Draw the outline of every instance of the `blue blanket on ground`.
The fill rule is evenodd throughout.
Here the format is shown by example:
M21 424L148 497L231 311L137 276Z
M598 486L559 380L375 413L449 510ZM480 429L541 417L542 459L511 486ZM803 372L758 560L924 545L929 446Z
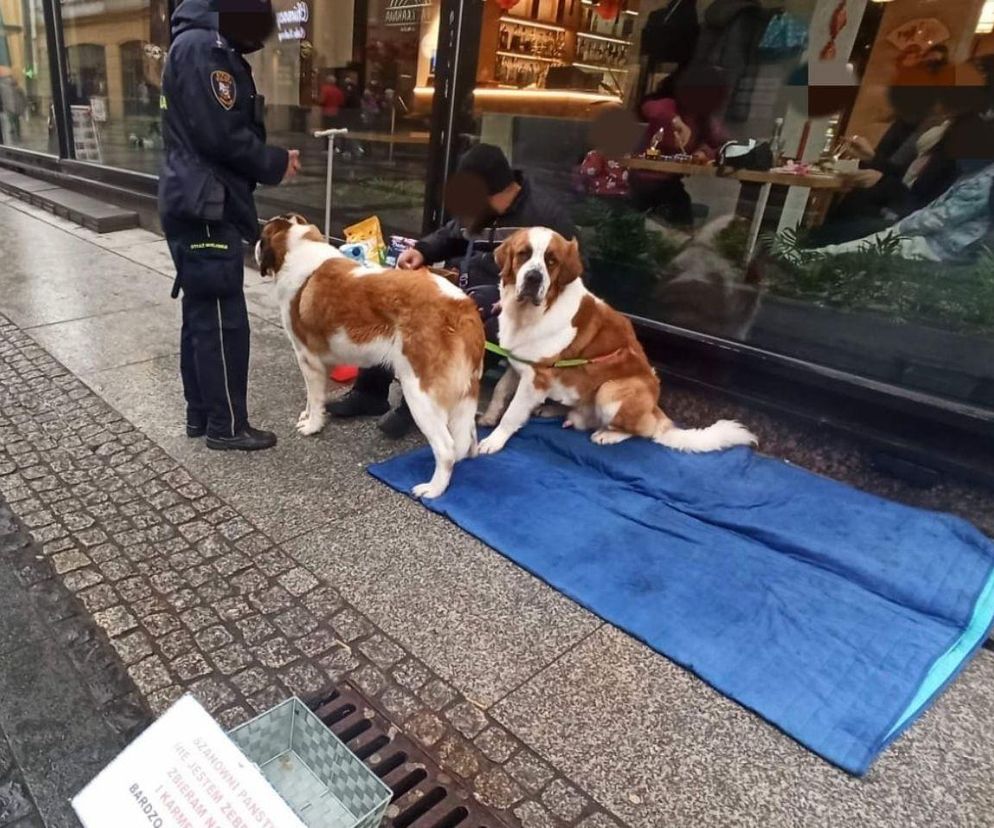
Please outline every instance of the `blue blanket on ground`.
M689 670L829 761L854 774L864 774L878 754L923 712L982 644L994 620L994 542L959 518L904 507L741 448L711 455L685 455L636 439L614 447L594 447L587 435L561 429L558 422L533 421L500 454L459 463L447 494L426 504L573 599ZM372 466L372 475L403 492L430 477L434 462L427 448Z

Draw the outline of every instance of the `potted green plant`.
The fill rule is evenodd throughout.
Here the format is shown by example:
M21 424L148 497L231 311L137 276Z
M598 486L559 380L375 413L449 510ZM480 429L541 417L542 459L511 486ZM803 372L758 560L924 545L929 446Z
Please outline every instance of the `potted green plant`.
M644 214L622 204L592 200L583 204L576 217L580 232L582 249L587 261L587 284L593 292L623 311L637 312L642 304L652 296L660 274L678 251L678 246L669 240L660 232L648 228Z
M934 262L901 256L901 238L895 233L866 243L852 252L831 255L805 248L803 232L788 229L763 241L777 265L764 272L765 287L770 294L826 307L882 314L891 320L924 323L951 330L994 331L994 252L986 246L979 251L974 261L937 267Z

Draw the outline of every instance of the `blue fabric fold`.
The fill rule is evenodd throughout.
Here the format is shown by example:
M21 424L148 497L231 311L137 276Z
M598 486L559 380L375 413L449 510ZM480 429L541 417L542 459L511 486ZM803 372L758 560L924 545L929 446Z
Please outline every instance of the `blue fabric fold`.
M901 506L742 448L710 455L684 455L637 439L612 447L593 446L588 435L561 429L558 422L532 421L500 454L459 463L449 490L428 506L587 608L684 667L837 766L858 775L934 701L984 641L994 621L994 542L960 518ZM425 449L369 467L375 477L403 493L431 476L433 458Z

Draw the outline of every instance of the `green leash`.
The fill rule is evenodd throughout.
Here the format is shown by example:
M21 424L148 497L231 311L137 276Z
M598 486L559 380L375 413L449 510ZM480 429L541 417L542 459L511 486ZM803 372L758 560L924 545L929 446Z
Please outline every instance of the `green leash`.
M484 348L489 352L512 361L535 366L557 368L573 368L606 361L616 356L625 349L621 348L610 354L595 358L578 358L558 360L550 365L537 361L522 358L496 344L487 341Z

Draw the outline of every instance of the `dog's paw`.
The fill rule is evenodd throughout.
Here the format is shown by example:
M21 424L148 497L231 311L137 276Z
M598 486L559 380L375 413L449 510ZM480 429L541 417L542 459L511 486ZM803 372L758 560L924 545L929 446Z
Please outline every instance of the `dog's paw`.
M310 417L310 413L309 409L304 409L300 414L297 421L297 426L298 428L304 424Z
M571 428L582 431L587 431L594 427L594 424L587 419L589 418L579 411L574 409L568 412L563 424L563 428Z
M312 416L298 424L297 429L300 434L304 436L311 436L320 432L325 427L325 418L323 414L319 416Z
M507 439L498 432L494 432L482 441L479 446L478 451L479 455L492 455L501 451L506 445Z
M595 432L591 437L592 442L600 446L612 445L620 443L630 439L632 435L622 432L609 429L602 429Z
M478 416L477 421L478 425L482 427L494 427L499 423L500 415L488 411Z
M442 495L448 486L441 485L435 485L430 482L414 486L412 490L413 496L418 499L433 499Z

